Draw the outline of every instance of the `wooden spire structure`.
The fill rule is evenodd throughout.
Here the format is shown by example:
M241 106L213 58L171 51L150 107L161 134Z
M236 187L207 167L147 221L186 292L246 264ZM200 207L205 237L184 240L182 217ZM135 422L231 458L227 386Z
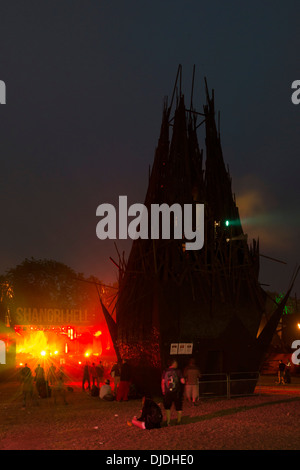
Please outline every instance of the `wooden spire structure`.
M159 384L161 370L169 360L171 344L192 344L192 353L203 373L236 372L253 372L258 370L276 328L283 305L279 305L273 320L261 333L262 342L258 337L259 326L264 313L266 296L258 281L259 269L259 242L254 240L250 246L241 224L239 213L232 190L230 175L224 164L219 130L216 124L214 94L210 95L205 80L206 102L201 113L194 109L192 96L188 110L181 89L181 65L177 75L170 106L165 101L162 116L161 128L144 204L149 209L152 204L204 204L205 222L205 237L203 249L196 251L185 251L185 240L172 239L166 240L137 239L133 241L132 247L127 263L120 276L118 300L116 306L116 343L120 356L131 360L135 374L134 380L137 385L150 389ZM205 155L199 146L197 128L205 125ZM191 355L178 355L179 366L183 368Z

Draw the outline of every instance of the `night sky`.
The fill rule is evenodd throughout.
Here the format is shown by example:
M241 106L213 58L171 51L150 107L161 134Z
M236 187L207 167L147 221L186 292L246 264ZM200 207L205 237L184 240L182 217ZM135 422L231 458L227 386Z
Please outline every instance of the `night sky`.
M300 47L300 0L207 1L195 0L101 0L95 1L61 0L0 0L0 79L6 83L6 105L1 105L0 146L1 169L0 182L1 212L0 274L14 267L28 257L55 259L88 276L93 274L106 283L117 279L117 270L108 257L118 258L113 241L100 241L96 236L96 207L105 202L116 204L119 195L127 195L130 203L143 202L147 188L149 167L152 163L159 135L164 97L171 96L179 63L183 68L183 91L189 101L194 63L196 67L194 105L200 112L205 101L204 76L215 91L215 106L221 113L221 135L224 159L229 168L244 230L250 239L260 237L261 254L285 261L287 265L262 258L260 281L268 290L284 292L288 287L294 270L299 260L300 107L291 102L291 82L300 79L299 51ZM130 242L117 242L119 249L129 254ZM293 289L300 296L300 278Z

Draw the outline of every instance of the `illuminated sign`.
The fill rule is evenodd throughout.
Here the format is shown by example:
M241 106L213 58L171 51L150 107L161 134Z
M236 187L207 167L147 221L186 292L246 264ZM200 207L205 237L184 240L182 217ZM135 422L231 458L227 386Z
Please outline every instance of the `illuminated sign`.
M76 324L88 323L90 320L87 309L69 309L51 308L47 308L17 307L15 313L15 320L17 324L22 325L29 325L33 324L40 325L53 325Z

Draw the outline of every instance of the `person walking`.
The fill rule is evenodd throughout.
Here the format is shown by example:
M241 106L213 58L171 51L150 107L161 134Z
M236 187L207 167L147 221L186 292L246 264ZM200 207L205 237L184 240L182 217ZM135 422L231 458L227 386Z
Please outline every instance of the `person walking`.
M289 360L286 365L285 371L284 373L284 377L285 383L290 384L291 382L291 363Z
M24 367L21 371L22 395L23 393L23 408L25 408L28 402L28 398L32 399L33 395L33 378L31 370L27 365L27 362Z
M83 392L85 389L85 384L86 380L88 384L88 390L92 389L91 388L90 383L90 375L89 364L87 360L83 370L82 388Z
M57 379L56 372L56 368L54 364L51 364L48 371L47 380L50 385L55 385Z
M96 386L99 388L99 380L96 365L95 367L95 363L92 363L91 369L90 369L92 381L92 385L93 387Z
M196 405L199 397L199 379L201 375L198 367L196 366L195 359L191 358L188 365L184 370L184 373L183 373L185 381L185 394L188 401L194 405Z
M118 362L116 362L113 366L111 370L110 374L113 379L114 383L114 388L113 392L115 397L117 396L117 392L120 382L120 368Z
M285 370L286 366L281 359L280 361L279 359L278 374L278 384L285 384L284 377Z
M64 381L65 381L65 377L63 373L59 373L57 377L57 381L53 389L54 403L56 405L58 396L61 396L63 400L65 405L69 404L68 403L66 399L66 389Z
M120 378L120 382L117 393L116 400L120 402L121 401L128 401L128 395L130 390L131 378L131 369L126 359L124 359L121 367Z
M166 413L166 423L168 427L170 424L171 409L173 403L177 412L177 424L181 423L182 414L183 394L183 386L185 382L184 378L176 360L172 360L171 365L167 369L163 371L161 383L161 387L163 395L163 403Z
M24 366L20 371L20 379L21 383L23 383L26 377L30 374L31 374L31 369L29 368L27 363L26 362Z
M46 383L44 370L39 363L37 367L35 370L35 380L37 392L39 397L45 398L48 394L46 387Z
M99 361L99 363L96 367L97 375L97 384L99 388L100 386L100 385L104 383L104 367L102 361Z

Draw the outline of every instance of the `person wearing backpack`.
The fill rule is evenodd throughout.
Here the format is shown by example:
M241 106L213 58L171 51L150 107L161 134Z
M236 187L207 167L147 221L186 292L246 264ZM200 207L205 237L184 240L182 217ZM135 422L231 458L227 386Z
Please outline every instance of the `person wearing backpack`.
M161 385L163 396L163 402L166 413L166 423L168 427L170 423L171 408L173 403L177 412L177 424L181 423L182 410L183 396L183 386L185 382L183 376L176 360L173 360L169 368L165 369L162 375Z

